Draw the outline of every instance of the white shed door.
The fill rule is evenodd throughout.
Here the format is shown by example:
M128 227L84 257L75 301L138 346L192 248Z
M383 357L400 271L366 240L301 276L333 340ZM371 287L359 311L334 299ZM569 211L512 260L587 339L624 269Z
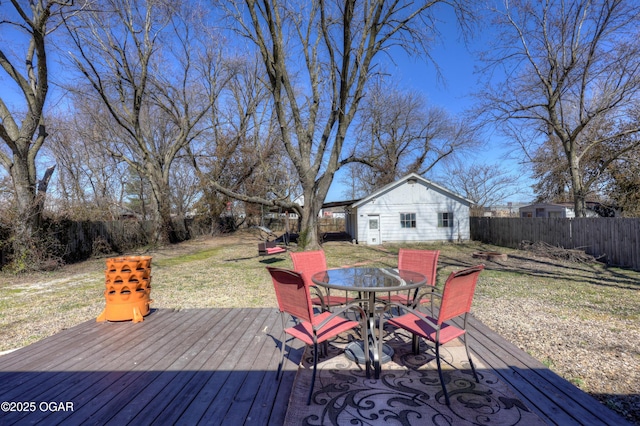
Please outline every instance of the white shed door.
M368 215L367 236L367 245L380 245L380 220L378 215Z

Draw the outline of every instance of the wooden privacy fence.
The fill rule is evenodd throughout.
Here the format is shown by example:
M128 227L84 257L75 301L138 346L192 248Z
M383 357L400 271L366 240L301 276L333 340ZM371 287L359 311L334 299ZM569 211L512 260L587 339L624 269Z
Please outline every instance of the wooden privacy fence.
M65 249L64 261L77 261L86 259L92 256L107 254L114 252L122 252L139 248L153 242L153 236L155 224L153 221L120 220L116 221L97 221L93 222L85 221L64 221L54 225L54 233L56 238ZM199 235L200 231L191 220L176 220L173 224L176 239L180 241L188 239L190 235Z
M586 253L594 256L609 265L631 268L635 270L640 270L640 218L506 218L470 217L470 224L471 239L504 247L518 248L522 241L539 242L544 242L557 247L582 250Z
M66 247L65 261L71 261L83 260L98 254L105 254L113 252L120 252L146 245L150 240L154 224L150 221L135 221L122 220L118 221L97 221L93 222L85 221L70 221L61 223L57 225L56 237L62 245Z
M343 218L319 218L317 224L317 230L318 234L321 234L329 232L344 232L346 228L346 220ZM262 224L276 233L284 232L285 228L285 219L281 218L270 218L266 219L263 219ZM289 222L290 232L299 232L297 219L290 219Z

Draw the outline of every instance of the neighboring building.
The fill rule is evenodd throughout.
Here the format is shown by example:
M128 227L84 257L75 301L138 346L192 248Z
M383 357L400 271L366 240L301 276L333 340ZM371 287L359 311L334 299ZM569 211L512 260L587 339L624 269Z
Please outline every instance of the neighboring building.
M538 203L522 207L519 209L520 217L541 218L574 218L576 217L573 203ZM617 211L613 208L609 207L597 202L586 202L587 207L586 216L589 217L617 217Z
M325 203L319 213L319 218L346 219L347 215L345 207L352 204L356 201L354 200L350 201L345 201L333 202Z
M571 203L538 203L525 206L519 209L520 217L527 218L575 218L575 212Z
M519 217L519 208L526 205L526 203L520 203L508 202L507 204L501 205L497 205L484 208L482 215L484 217Z
M346 231L359 243L374 245L390 242L458 241L470 239L469 210L472 201L450 191L416 174L409 174L347 207Z

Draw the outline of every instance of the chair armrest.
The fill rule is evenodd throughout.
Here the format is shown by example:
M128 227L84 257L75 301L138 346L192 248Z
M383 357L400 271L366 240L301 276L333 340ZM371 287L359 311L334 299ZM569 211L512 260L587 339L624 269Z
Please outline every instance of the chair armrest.
M416 309L418 308L409 307L405 305L394 302L390 302L386 304L383 313L392 308L396 307L403 311L407 314L411 314L415 316L429 325L435 329L439 329L439 326L433 322L434 318L429 317Z
M321 304L321 311L324 311L329 309L326 305L325 300L325 296L318 286L312 284L309 288L311 292L312 290L319 299Z
M366 313L360 305L360 303L367 301L364 299L357 299L347 304L340 308L333 311L332 314L319 324L313 327L317 330L319 330L334 318L349 310L357 310L360 314L362 318L366 318Z

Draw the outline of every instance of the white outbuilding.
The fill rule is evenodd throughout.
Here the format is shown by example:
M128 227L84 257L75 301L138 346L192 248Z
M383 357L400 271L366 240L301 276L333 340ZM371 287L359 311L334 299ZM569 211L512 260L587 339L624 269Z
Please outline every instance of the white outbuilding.
M346 230L352 239L362 244L375 245L387 242L463 241L470 239L469 211L472 201L461 196L416 174L411 173L347 207L347 215Z

